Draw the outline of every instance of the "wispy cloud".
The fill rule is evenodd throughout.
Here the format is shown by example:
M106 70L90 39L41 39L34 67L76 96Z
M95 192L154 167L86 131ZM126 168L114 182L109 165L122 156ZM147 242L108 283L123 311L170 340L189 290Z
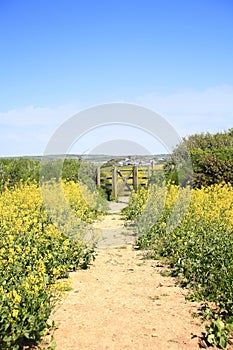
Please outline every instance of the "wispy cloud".
M162 95L155 93L137 97L134 102L154 110L165 117L175 128L179 133L183 136L198 132L214 132L227 130L229 128L233 127L233 87L226 85L221 85L223 86L212 87L202 91L193 91L181 92L168 95Z
M74 106L68 105L63 106L59 106L55 108L45 107L40 107L28 106L24 108L12 110L4 113L0 113L0 156L25 155L43 154L43 152L49 139L53 133L59 126L63 122L77 112Z
M210 132L223 131L233 127L233 87L224 85L200 91L189 91L176 93L168 95L163 95L155 93L137 97L131 102L151 109L161 115L176 129L180 136L184 136L198 132ZM77 106L71 105L64 105L53 108L51 107L42 107L28 106L24 108L12 110L0 114L0 156L27 155L43 154L46 146L50 138L57 128L65 121L79 111ZM116 130L108 129L107 133L104 128L100 134L96 134L90 133L83 141L83 149L92 148L97 146L104 142L114 140L116 134ZM138 135L133 135L129 138L130 133L126 130L119 133L121 137L135 142L140 139ZM148 149L148 145L149 139L142 137L140 144Z

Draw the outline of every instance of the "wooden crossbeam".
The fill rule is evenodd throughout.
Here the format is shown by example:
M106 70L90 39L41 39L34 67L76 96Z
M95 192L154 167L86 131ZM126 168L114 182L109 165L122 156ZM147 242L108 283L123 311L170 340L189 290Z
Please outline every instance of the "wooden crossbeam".
M130 177L131 173L132 174L133 170L131 171L130 172L128 175L129 176L123 176L120 171L121 170L117 170L117 172L122 179L127 188L131 191L132 191L132 190L129 185L127 181Z

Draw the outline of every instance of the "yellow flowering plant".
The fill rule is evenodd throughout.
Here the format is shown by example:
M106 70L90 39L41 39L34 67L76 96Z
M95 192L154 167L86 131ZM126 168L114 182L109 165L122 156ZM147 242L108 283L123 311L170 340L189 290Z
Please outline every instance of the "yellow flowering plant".
M62 182L65 197L73 212L80 220L76 220L76 226L72 228L72 222L60 227L53 223L44 206L39 188L36 182L19 182L16 187L6 188L0 195L0 320L0 349L20 349L26 340L38 342L48 328L48 319L55 302L67 284L60 281L67 281L68 271L81 267L86 269L94 257L94 241L86 242L85 237L85 222L91 222L97 215L97 209L89 207L83 197L80 184L72 182ZM95 202L94 196L86 188L82 190ZM57 217L64 213L62 208L57 207Z
M182 284L192 289L190 298L205 301L203 310L210 315L210 324L206 328L206 340L207 344L226 348L227 340L233 329L233 209L233 186L229 183L222 183L191 190L191 197L187 210L183 211L182 204L188 196L189 188L183 188L170 184L161 188L149 189L148 194L139 191L133 198L127 211L133 218L144 217L144 221L136 221L136 230L139 234L137 244L140 248L150 249L150 256L168 261L173 269L173 276L179 276L182 280ZM146 210L147 205L145 200L149 195L149 190L152 195L150 199L150 210ZM210 311L206 306L209 301L216 306ZM162 211L161 207L161 198L164 198ZM150 215L154 215L154 224ZM176 203L181 198L180 206ZM160 215L156 214L159 208ZM137 222L141 227L137 228ZM144 224L150 222L150 225Z

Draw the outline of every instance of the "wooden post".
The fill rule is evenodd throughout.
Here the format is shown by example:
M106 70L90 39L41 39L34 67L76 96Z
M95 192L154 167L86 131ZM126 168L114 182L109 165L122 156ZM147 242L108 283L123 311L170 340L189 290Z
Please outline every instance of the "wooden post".
M133 187L136 192L138 189L138 168L139 167L135 166L133 168Z
M148 167L148 175L147 175L148 177L147 181L147 185L149 185L150 181L151 172L150 171L150 164Z
M113 198L117 198L118 197L117 188L117 167L115 166L113 166L112 173L112 194Z
M152 160L152 176L154 176L154 160Z
M100 167L97 167L96 172L96 183L98 188L100 188Z

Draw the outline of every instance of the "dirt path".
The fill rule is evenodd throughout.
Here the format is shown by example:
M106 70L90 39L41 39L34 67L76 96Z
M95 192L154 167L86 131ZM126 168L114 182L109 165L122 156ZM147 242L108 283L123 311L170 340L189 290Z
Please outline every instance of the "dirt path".
M110 202L108 212L106 216L99 220L95 222L93 226L97 231L99 235L98 248L115 248L131 244L135 241L135 237L132 229L125 227L125 222L122 217L121 210L128 205L129 197L121 197L118 202Z
M199 321L190 315L195 311L195 304L185 300L185 291L177 286L173 278L161 276L160 272L166 269L159 261L144 260L140 252L134 250L131 244L120 248L121 239L132 240L132 231L125 230L118 211L126 204L122 203L112 204L111 214L106 216L102 222L95 223L95 227L103 229L102 241L100 245L108 248L97 248L97 258L89 270L75 272L71 274L73 281L73 288L64 301L57 308L52 317L59 326L55 333L55 340L57 344L57 350L110 349L122 350L127 349L139 350L146 349L164 350L168 349L187 350L195 350L199 349L197 336L200 336L203 329L198 325ZM118 248L112 248L111 245L118 246ZM109 233L111 237L106 238Z

